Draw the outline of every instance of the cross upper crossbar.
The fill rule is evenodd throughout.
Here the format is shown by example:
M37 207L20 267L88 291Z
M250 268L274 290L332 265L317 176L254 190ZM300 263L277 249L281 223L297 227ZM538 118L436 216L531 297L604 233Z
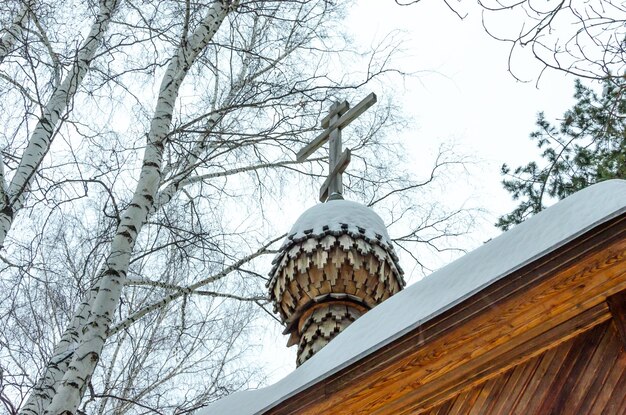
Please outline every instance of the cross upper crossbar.
M297 154L297 161L303 161L316 150L323 145L325 141L329 138L330 133L336 128L341 129L345 127L374 104L378 100L375 94L371 93L354 107L339 117L339 119L331 124L328 116L322 120L322 127L326 129L321 133L309 144L300 150Z
M351 107L347 101L343 101L343 102L332 105L328 114L322 119L321 123L321 127L325 129L329 127L330 122L333 117L338 114L340 115L346 112Z
M349 110L349 105L346 101L335 103L330 109L329 114L322 119L321 125L325 130L317 136L314 140L299 151L296 156L297 160L301 162L305 160L328 140L329 142L329 173L320 191L320 201L324 202L328 199L338 198L341 199L342 189L342 180L341 175L345 170L349 163L351 154L349 148L342 152L341 134L341 130L369 108L376 102L377 98L375 94L371 93L361 101L353 108Z

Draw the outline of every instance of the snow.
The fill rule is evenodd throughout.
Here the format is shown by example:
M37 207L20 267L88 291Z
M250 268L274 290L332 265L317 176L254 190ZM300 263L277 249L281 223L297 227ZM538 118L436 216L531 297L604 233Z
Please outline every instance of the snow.
M236 393L214 403L199 413L204 415L215 414L242 415L260 414L297 393L389 343L516 270L556 249L592 228L626 212L626 180L612 180L600 183L572 195L418 282L381 304L355 322L320 351L296 370L274 385L261 389ZM293 227L299 231L317 223L318 215L314 212Z
M326 226L330 232L341 232L346 230L351 234L359 234L359 228L363 229L366 239L383 241L387 247L392 247L391 241L383 221L372 209L356 202L345 200L333 200L312 207L302 214L293 226L281 248L284 249L293 240L302 240L312 236L319 237L324 236ZM342 229L342 225L347 225L347 228Z

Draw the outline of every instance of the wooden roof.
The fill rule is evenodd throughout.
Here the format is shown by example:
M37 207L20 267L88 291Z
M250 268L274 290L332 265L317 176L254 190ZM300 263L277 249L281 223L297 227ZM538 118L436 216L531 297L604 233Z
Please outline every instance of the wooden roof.
M607 321L526 361L499 375L482 382L423 412L428 415L457 414L462 415L487 414L527 415L533 414L626 414L626 359L619 336L613 324Z
M533 385L537 380L530 375L518 384L510 378L522 379L520 373L537 361L558 362L547 356L579 338L597 333L599 345L611 338L623 340L626 329L624 314L626 299L621 293L626 287L626 181L607 181L575 194L401 292L359 319L316 355L283 380L266 388L235 394L208 407L205 414L370 414L465 413L458 409L472 407L472 413L484 413L478 403L490 395L509 398L514 391L523 391L515 399L524 399L532 389L521 385ZM608 364L591 368L592 378L566 378L566 387L544 381L544 397L558 396L557 403L565 399L554 390L569 391L588 383L600 387L607 403L614 394L620 398L622 372ZM620 345L619 352L605 361L621 361L624 346ZM563 359L578 369L582 363L573 356ZM501 400L493 397L488 405L502 405ZM613 387L603 379L619 378ZM598 346L591 354L610 347ZM497 392L497 388L507 388L506 394Z
M626 356L623 352L626 342L617 329L623 326L623 308L613 305L613 315L608 304L626 304L622 291L626 289L626 213L584 234L552 253L531 263L366 357L288 399L264 414L329 414L512 413L495 409L517 403L516 409L525 414L574 413L600 413L609 403L620 408L624 403ZM588 412L572 410L572 404L594 409ZM582 394L592 384L597 393ZM469 408L468 412L458 412L459 408Z

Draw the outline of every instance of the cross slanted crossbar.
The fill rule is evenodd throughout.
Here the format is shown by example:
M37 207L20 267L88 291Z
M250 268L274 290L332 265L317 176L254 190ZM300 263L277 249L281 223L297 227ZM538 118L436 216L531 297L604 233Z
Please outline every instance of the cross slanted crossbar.
M377 99L375 94L371 93L361 101L353 108L349 110L349 104L345 101L336 103L329 109L329 114L322 119L321 124L324 131L317 136L313 141L300 150L297 154L297 161L304 161L328 140L329 142L329 173L320 191L320 201L322 202L336 198L340 199L343 191L342 180L341 174L344 172L350 161L351 154L349 149L342 150L341 130L345 127L375 103Z

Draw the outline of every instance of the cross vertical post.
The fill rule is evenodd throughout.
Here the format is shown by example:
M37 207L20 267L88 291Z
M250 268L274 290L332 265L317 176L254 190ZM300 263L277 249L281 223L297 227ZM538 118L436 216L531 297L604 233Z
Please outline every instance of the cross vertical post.
M346 101L336 103L332 105L327 116L322 119L321 125L325 130L321 133L310 143L300 150L297 154L297 161L301 162L305 160L328 140L329 144L329 173L320 191L320 201L324 202L328 200L342 199L343 187L341 175L346 168L350 161L351 152L348 148L342 152L342 146L341 129L345 127L375 103L377 99L375 94L371 93L351 109Z
M341 198L343 192L342 179L342 174L336 174L332 177L331 174L337 165L339 156L342 152L342 142L341 131L339 128L335 128L330 132L329 139L329 177L330 181L328 185L327 195L327 199L330 200ZM331 125L337 122L342 114L339 110L340 103L335 103L331 108L331 113L337 111L329 120Z

